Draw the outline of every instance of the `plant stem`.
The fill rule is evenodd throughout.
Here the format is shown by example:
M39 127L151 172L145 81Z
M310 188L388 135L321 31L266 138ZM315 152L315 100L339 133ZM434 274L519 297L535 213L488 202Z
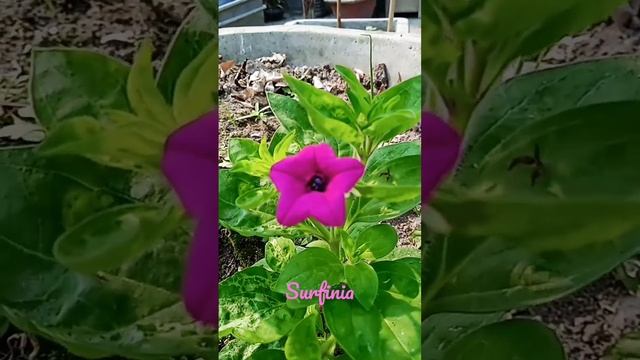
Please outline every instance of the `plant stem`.
M325 356L326 357L333 356L336 342L336 338L332 333L329 338L324 342L321 347L321 351L324 359Z
M371 95L371 99L372 101L375 96L375 82L374 75L373 54L373 43L372 36L368 34L369 40L369 54L370 76L370 85Z
M329 229L331 238L329 242L330 247L332 252L338 256L339 258L340 254L340 239L338 238L336 228L331 228Z
M316 220L311 218L312 219L309 219L310 222L322 236L323 239L330 243L332 239L332 235L328 229L325 226L321 224Z

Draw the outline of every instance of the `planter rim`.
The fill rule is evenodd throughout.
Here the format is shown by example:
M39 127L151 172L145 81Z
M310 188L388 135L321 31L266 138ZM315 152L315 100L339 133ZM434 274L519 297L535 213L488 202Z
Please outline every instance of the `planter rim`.
M254 26L232 27L219 28L219 36L230 35L255 34L279 32L282 33L309 33L334 34L338 36L358 37L359 38L363 36L363 30L353 29L340 29L317 25L298 25L294 26L288 25L270 25L266 26ZM374 39L389 40L396 40L401 39L406 42L415 43L416 46L420 46L421 40L421 34L407 33L384 32L369 32L365 35L370 36Z
M334 28L337 20L332 18L327 19L323 18L324 19L301 19L288 21L283 25L290 26L329 26L320 24L332 24ZM345 18L340 21L344 24L373 23L380 22L385 24L385 28L375 32L385 32L386 26L388 22L388 18ZM408 18L401 17L397 17L393 19L394 29L393 33L410 33L410 24ZM368 30L363 30L357 29L360 31L366 31Z

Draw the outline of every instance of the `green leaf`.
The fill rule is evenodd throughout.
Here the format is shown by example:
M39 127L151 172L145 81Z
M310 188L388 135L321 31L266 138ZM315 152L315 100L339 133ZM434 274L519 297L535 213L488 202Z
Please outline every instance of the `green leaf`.
M373 153L367 164L367 168L364 178L358 188L363 191L363 195L371 197L374 201L369 200L363 204L357 214L356 221L371 222L387 220L399 216L418 205L420 201L421 171L421 152L419 143L409 142L385 146L378 149Z
M192 62L186 67L177 80L173 100L173 115L180 125L197 119L201 116L211 111L215 105L215 100L218 83L217 79L218 75L217 62L218 64L217 48L218 44L217 40L212 40Z
M70 49L34 49L33 54L33 65L30 90L31 94L31 102L38 120L44 127L49 127L63 120L79 116L90 116L102 121L105 110L112 109L130 111L126 93L126 84L129 71L128 65L116 59L90 51Z
M85 116L75 117L55 125L45 141L39 148L39 154L45 156L74 155L84 157L103 165L132 170L149 169L159 169L164 143L167 135L165 131L138 119L132 115L111 110L107 110L105 115L111 123L101 122L94 118ZM131 119L123 119L122 114L131 117Z
M626 335L615 344L616 345L609 350L603 360L634 360L640 358L640 337L638 332L633 332Z
M350 125L345 123L325 116L320 112L312 108L308 108L307 111L309 114L310 121L315 130L321 134L335 139L339 142L342 142L356 146L360 145L364 140L364 136L353 127Z
M399 111L388 112L383 115L377 117L375 121L371 122L370 125L363 130L365 134L372 138L378 143L390 140L399 135L415 127L420 121L420 114L409 110L397 110Z
M284 351L275 349L269 349L265 350L262 350L255 353L248 359L250 360L288 360L286 359Z
M331 332L336 338L340 346L352 359L365 360L393 359L402 360L415 360L420 359L420 305L392 295L387 292L383 291L378 294L375 304L371 309L367 310L356 301L330 300L325 305L325 316L327 324Z
M330 246L328 242L324 240L315 240L306 245L306 247L311 248L322 248L328 250L330 250Z
M271 287L276 279L277 274L271 272L262 267L250 267L236 274L220 283L219 290L220 295L219 304L220 313L219 328L219 333L221 337L231 334L241 340L253 343L267 343L275 341L288 334L304 316L305 311L301 309L293 310L286 306L284 295L271 291Z
M444 360L464 360L472 358L482 360L510 360L514 359L531 360L547 359L552 360L565 360L565 355L562 345L554 333L541 323L532 320L520 319L514 319L485 326L473 332L451 346L444 355Z
M369 112L371 105L371 95L363 86L354 72L350 69L341 65L335 65L336 70L348 84L348 88L347 93L352 106L356 114L360 113L365 114Z
M355 118L353 111L343 100L327 92L320 90L305 82L296 79L285 74L285 79L292 91L298 95L300 104L304 107L309 117L310 122L314 129L323 135L331 137L343 142L354 145L360 144L364 139L362 135L353 125Z
M284 78L291 90L298 96L300 104L308 111L312 109L326 118L334 119L347 124L351 123L356 119L353 111L348 104L338 97L327 92L316 88L310 84L285 74Z
M354 238L346 231L340 228L337 232L337 241L339 241L340 246L342 249L346 258L349 262L355 262L356 243Z
M393 219L401 216L420 204L420 196L416 196L409 200L395 203L389 203L381 200L360 198L357 204L358 208L352 222L365 222L376 223ZM367 163L367 173L372 174L385 174L385 165L390 162L404 157L421 155L420 144L416 142L406 142L382 147L373 152ZM383 175L384 181L387 175ZM420 184L419 177L417 185Z
M344 273L343 266L339 259L331 252L322 248L310 248L299 253L290 260L282 270L273 288L276 292L285 293L287 290L287 285L292 282L296 282L300 285L300 289L308 290L319 289L323 281L327 281L329 285L337 284L344 279Z
M598 242L612 240L625 235L637 228L640 224L635 214L640 208L640 201L623 201L615 199L603 199L573 198L555 199L551 198L531 199L512 197L450 197L442 195L430 203L443 213L454 234L469 236L490 236L511 239L516 238L537 239L541 248L542 240L549 241L563 239L562 244L553 247L558 250L576 248Z
M199 0L199 4L205 9L211 18L214 23L217 23L218 19L218 3L214 0Z
M273 197L274 193L272 189L255 188L245 192L241 195L236 198L235 202L236 206L242 209L248 210L255 209L259 207L268 201Z
M368 199L364 201L361 201L361 205L353 222L376 223L391 220L399 217L414 209L419 203L420 199L412 199L407 201L395 203L387 203L383 201L374 199Z
M268 163L273 163L274 161L273 157L270 152L268 146L267 140L264 136L261 140L258 150L258 151L260 158Z
M274 149L273 156L273 161L278 162L286 157L290 146L291 146L295 139L296 135L295 131L293 131L280 140L277 144Z
M270 269L278 273L297 253L294 242L288 238L278 237L280 238L273 238L268 241L265 247L265 256L266 262Z
M92 273L114 269L132 261L161 241L164 237L177 228L178 220L175 214L168 214L168 210L149 205L137 204L111 208L88 218L59 237L53 248L53 254L60 263L73 270L85 273Z
M450 347L470 333L484 326L500 321L503 317L503 313L475 314L443 313L430 316L422 323L422 336L423 340L422 349L422 355L423 359L438 360L444 360L444 355Z
M260 344L254 344L245 342L237 339L233 339L226 344L220 351L219 356L219 360L245 360L251 358L252 354L255 354L256 350L262 345Z
M221 170L219 173L219 217L221 225L247 237L252 236L266 237L281 236L286 236L294 238L302 236L297 228L285 228L278 224L275 218L275 204L272 202L265 203L260 209L265 211L248 211L237 206L236 201L240 196L260 187L259 180L255 177L249 176L240 172L234 172L227 170Z
M229 157L232 163L236 163L242 160L258 157L258 152L259 144L253 140L247 139L238 139L234 138L229 140Z
M409 257L412 258L421 258L421 250L413 247L403 246L402 247L398 247L394 249L391 253L380 259L383 260L395 260Z
M407 186L395 185L377 185L359 185L357 189L363 197L367 197L379 200L385 203L398 203L410 201L420 196L421 190L420 186L415 186L411 185Z
M589 234L581 231L566 234L560 242L558 237L533 237L506 239L499 237L473 237L453 236L449 238L437 238L430 246L425 261L426 266L423 276L424 287L430 291L425 294L423 310L428 314L443 312L495 312L545 303L564 296L599 278L616 267L619 263L640 251L640 246L637 241L640 231L632 229L623 234L608 234L609 228L605 226L595 234L591 234L583 241L582 236Z
M288 96L268 92L267 97L270 108L282 126L288 131L296 131L300 137L307 130L312 130L311 124L309 122L307 113L304 107L297 101Z
M468 152L468 157L458 171L454 182L440 191L431 203L444 217L452 227L450 238L437 238L430 247L424 284L430 291L425 296L425 310L429 313L448 311L499 311L551 301L578 289L606 273L639 250L640 223L637 218L640 177L633 165L640 154L638 124L633 117L640 109L639 102L612 102L582 106L572 100L568 109L557 113L539 112L524 113L514 110L521 125L515 126L516 119L496 124ZM535 155L537 147L543 167L543 173L533 182L534 168L520 165L512 166L516 158ZM553 107L559 93L555 88L549 101Z
M420 258L404 258L391 261L379 261L371 264L378 276L380 290L411 299L417 299L420 293L420 286L421 280L420 269L421 263ZM431 290L425 287L429 292Z
M173 103L173 96L175 92L176 83L179 77L187 66L192 63L211 41L215 39L217 28L217 21L213 21L211 17L200 9L196 8L183 22L172 40L170 48L164 58L157 80L157 85L160 91L163 95L167 103Z
M370 157L367 164L367 173L379 173L382 168L390 162L401 158L421 155L421 145L417 142L405 142L401 143L384 146L377 149Z
M345 277L349 288L353 290L356 298L364 308L368 310L373 306L378 290L378 279L375 271L371 266L364 262L360 262L354 265L350 264L345 264Z
M150 40L146 40L141 43L139 51L135 56L134 61L127 82L127 95L132 108L139 117L145 120L154 121L162 125L170 126L175 123L172 109L167 103L155 84L153 71L152 58L153 46Z
M259 159L252 159L250 160L246 159L238 162L234 165L231 171L234 172L241 172L259 178L266 177L269 175L272 164L271 162Z
M54 341L81 358L108 357L112 356L139 359L165 358L184 355L215 359L217 339L214 332L197 326L185 311L180 296L181 281L179 272L190 241L190 234L178 232L135 261L111 273L89 276L70 271L55 260L52 253L53 244L60 235L86 218L109 207L130 203L130 173L103 167L81 158L73 157L42 158L34 156L31 151L2 151L0 155L0 198L4 199L0 212L0 311L19 329ZM37 231L24 231L36 227Z
M291 333L286 341L284 350L287 360L321 360L322 356L319 342L316 333L317 314L312 314L300 322Z
M384 257L393 251L397 244L398 238L395 228L386 224L378 224L367 228L356 236L356 256L359 258L370 261Z
M418 155L412 155L388 160L377 164L375 168L368 167L366 172L360 184L356 187L363 197L369 197L389 203L409 201L420 198L421 192L421 157Z
M465 139L472 151L465 154L464 162L470 164L479 162L494 148L507 137L525 127L537 127L536 123L543 122L549 125L552 118L567 111L599 104L630 101L636 101L640 96L640 81L635 80L640 74L640 57L620 57L579 63L536 72L518 77L491 91L484 100L479 104L467 129Z
M0 316L0 337L4 337L4 335L8 330L10 325L9 320L2 316Z
M400 83L390 88L374 98L371 109L368 116L370 122L376 122L382 117L389 113L407 111L413 113L415 117L419 117L422 106L422 76L416 76Z

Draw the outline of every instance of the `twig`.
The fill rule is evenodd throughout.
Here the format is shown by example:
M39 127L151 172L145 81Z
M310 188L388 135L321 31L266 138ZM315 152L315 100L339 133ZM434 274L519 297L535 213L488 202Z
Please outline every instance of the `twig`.
M370 76L370 82L371 98L372 100L375 96L375 86L374 75L373 54L373 40L371 35L369 34L363 34L361 35L369 37L369 54Z
M395 30L393 26L395 12L396 6L396 0L390 0L389 3L389 12L388 17L387 32L391 32Z
M341 28L341 0L337 0L336 5L336 12L337 24L337 28Z

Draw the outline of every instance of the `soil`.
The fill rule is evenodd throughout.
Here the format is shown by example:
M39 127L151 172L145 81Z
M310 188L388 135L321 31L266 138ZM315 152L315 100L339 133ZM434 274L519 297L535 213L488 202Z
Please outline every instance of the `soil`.
M29 77L30 58L31 50L35 47L76 47L95 50L131 62L138 42L150 36L156 46L155 55L156 63L161 59L181 22L194 4L194 0L127 0L119 1L97 0L0 0L0 53L3 54L0 63L0 103L27 103L27 85Z
M601 360L609 349L618 342L620 338L629 333L637 330L640 323L640 298L631 294L613 275L607 275L600 280L582 290L573 296L569 297L541 306L518 312L513 316L533 318L542 321L552 328L561 339L569 359L574 360Z
M263 240L255 237L249 238L243 237L224 228L220 228L219 231L220 246L219 250L220 272L220 281L224 280L239 271L251 266L264 257L265 244Z

